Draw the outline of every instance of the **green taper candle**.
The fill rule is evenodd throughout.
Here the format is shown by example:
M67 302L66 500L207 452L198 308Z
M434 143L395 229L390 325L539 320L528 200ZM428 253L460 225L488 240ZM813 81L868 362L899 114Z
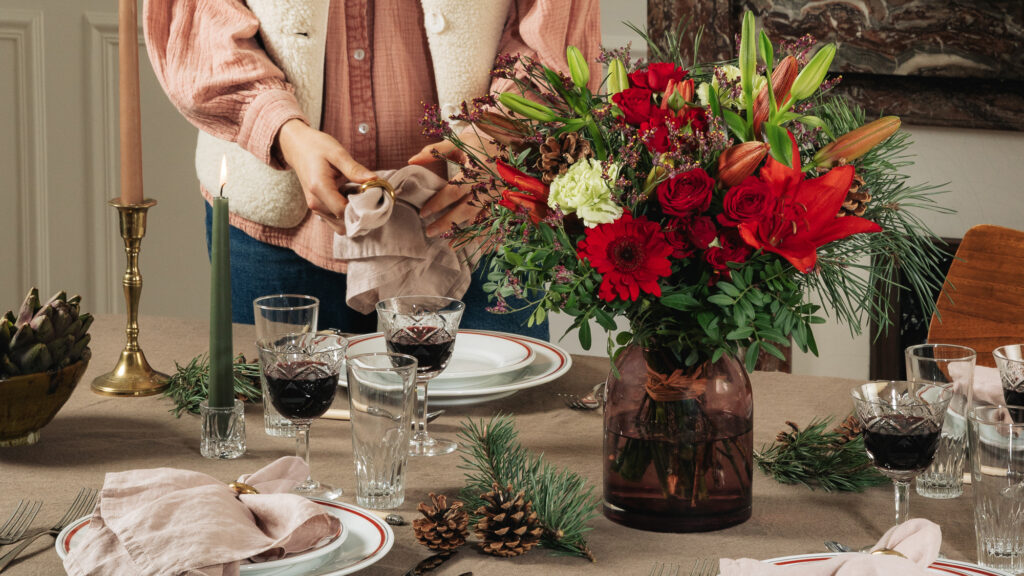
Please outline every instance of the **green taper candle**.
M229 199L223 196L223 191L226 180L226 157L222 161L220 195L212 199L211 271L210 332L209 353L210 364L208 405L212 408L228 408L234 406L232 323L229 224Z

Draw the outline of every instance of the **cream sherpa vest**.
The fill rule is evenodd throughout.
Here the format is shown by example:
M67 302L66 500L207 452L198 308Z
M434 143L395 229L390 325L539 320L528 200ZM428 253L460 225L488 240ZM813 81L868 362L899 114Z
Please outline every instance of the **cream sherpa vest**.
M512 0L421 0L441 110L445 117L455 113L460 103L484 94L490 86L490 72ZM322 113L323 76L329 0L247 0L248 6L260 21L260 35L269 56L281 69L295 89L295 95L311 125L319 127ZM230 170L231 185L226 193L231 199L231 211L255 223L289 229L300 223L308 209L298 180L293 171L279 171L268 167L237 144L218 139L200 130L196 150L196 170L201 184L210 192L218 191L221 157L226 155Z

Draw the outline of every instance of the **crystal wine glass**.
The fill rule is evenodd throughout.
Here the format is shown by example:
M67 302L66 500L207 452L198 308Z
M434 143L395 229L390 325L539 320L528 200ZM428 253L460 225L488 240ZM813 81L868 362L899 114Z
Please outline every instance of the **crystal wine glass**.
M344 368L348 341L336 330L329 329L311 333L294 333L278 337L272 341L262 341L258 343L261 369L266 380L271 402L280 414L292 422L296 429L296 455L303 458L308 467L310 454L309 439L309 429L313 420L323 415L332 404L340 375ZM306 480L293 488L292 492L308 497L334 499L342 495L342 490L314 480L311 471Z
M934 458L947 408L953 394L951 388L922 382L892 381L880 381L860 385L851 390L856 414L862 428L865 448L875 468L894 482L896 523L900 524L907 520L909 511L909 482L929 466Z
M432 437L427 433L427 391L429 382L446 368L451 357L459 325L465 306L463 302L451 298L431 296L401 296L377 302L376 309L388 351L413 356L418 360L417 383L423 395L423 401L418 403L416 416L417 430L410 442L409 455L435 456L453 452L458 446L454 441Z

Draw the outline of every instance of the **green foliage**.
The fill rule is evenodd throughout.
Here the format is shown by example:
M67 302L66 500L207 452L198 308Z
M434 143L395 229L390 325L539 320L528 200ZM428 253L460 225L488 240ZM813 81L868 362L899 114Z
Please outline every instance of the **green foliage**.
M512 485L515 490L524 490L527 501L531 501L544 530L541 540L541 545L557 552L595 560L583 535L591 528L586 524L597 514L596 507L599 501L593 490L578 474L567 470L559 470L544 459L543 455L534 455L519 443L512 416L499 414L488 421L465 420L458 435L462 441L462 464L459 468L465 470L467 483L460 494L471 514L483 504L480 496L490 491L494 482L501 486ZM480 518L474 514L470 520L474 523Z
M818 486L829 492L836 491L861 491L869 487L887 484L889 480L874 469L865 451L861 435L848 441L842 433L829 429L830 418L813 420L803 431L790 422L791 431L781 432L777 440L754 455L756 463L763 472L782 484L801 484L813 489Z
M168 388L163 392L163 396L171 398L175 405L169 411L179 418L183 411L198 415L200 403L208 398L209 358L205 353L195 357L184 366L176 362L176 373L170 377ZM262 393L259 383L260 371L259 363L246 363L244 356L239 355L235 358L233 367L235 396L251 402L261 401Z

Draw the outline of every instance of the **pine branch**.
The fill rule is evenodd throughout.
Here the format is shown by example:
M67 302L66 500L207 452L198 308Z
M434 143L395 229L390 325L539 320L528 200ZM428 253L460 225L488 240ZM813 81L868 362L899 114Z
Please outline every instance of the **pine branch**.
M816 485L827 491L861 491L869 487L888 483L888 479L874 469L864 449L863 438L859 435L849 440L842 433L828 429L831 418L813 420L803 431L790 422L791 431L781 432L774 443L755 453L755 460L762 471L782 484L801 484L813 490Z
M202 354L195 357L184 367L176 362L176 373L170 377L167 389L163 392L163 396L172 398L176 405L170 410L177 418L184 412L199 414L199 404L208 397L209 362L207 354ZM233 367L235 396L254 402L262 399L262 391L257 382L260 372L259 363L246 363L244 356L240 354L235 358Z
M492 484L511 485L518 490L524 490L526 499L531 501L544 530L541 541L542 545L557 552L583 557L595 561L583 535L591 529L587 524L596 514L596 507L599 500L593 493L593 489L577 473L558 469L543 459L543 455L533 455L519 443L512 416L499 414L487 421L464 420L458 435L462 440L463 464L458 467L465 470L467 485L460 491L467 510L474 511L483 504L481 495L491 490ZM480 518L474 514L470 522L474 523Z

